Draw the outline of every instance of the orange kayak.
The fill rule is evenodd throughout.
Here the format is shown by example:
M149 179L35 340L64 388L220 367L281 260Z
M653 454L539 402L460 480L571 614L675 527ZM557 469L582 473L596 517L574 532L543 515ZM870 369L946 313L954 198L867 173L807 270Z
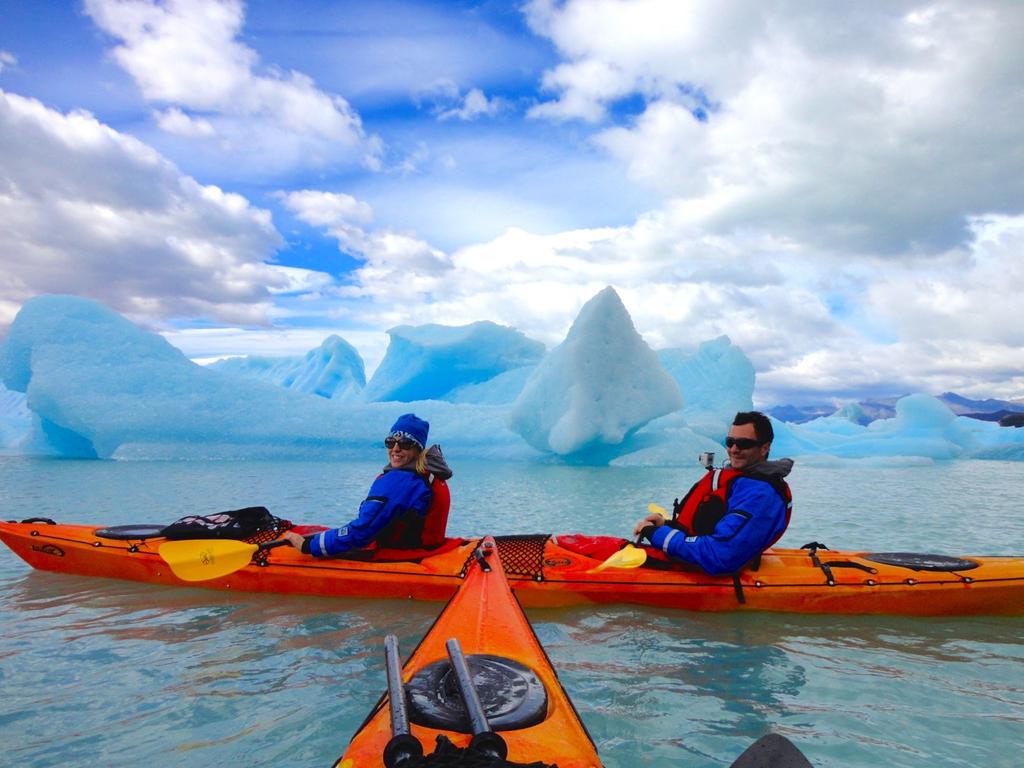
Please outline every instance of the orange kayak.
M454 758L495 757L517 764L537 762L562 768L595 768L601 765L593 743L504 576L497 548L488 536L474 549L462 584L400 671L395 637L387 637L388 693L383 696L354 736L343 756L335 764L336 768L376 768L398 766L425 756L446 765L463 764Z
M525 607L557 607L593 604L629 603L697 611L729 611L744 610L836 614L886 614L924 616L1024 615L1024 557L957 557L900 553L845 552L817 547L798 549L773 548L765 552L758 567L745 569L737 576L711 576L682 564L658 563L651 557L643 567L595 571L609 549L626 542L620 539L577 535L532 535L495 537L506 577ZM453 538L436 550L408 560L315 559L287 546L257 552L233 573L204 581L185 582L173 573L157 550L165 541L156 534L160 526L122 526L112 529L41 522L0 522L0 539L31 566L42 570L178 586L188 585L226 590L333 596L448 600L459 586L477 542Z

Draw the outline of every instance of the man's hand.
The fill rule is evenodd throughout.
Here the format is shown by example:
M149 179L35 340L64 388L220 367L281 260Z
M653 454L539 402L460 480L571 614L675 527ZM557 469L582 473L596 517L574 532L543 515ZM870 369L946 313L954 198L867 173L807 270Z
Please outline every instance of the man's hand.
M638 534L638 541L645 539L653 544L652 536L657 527L656 525L650 524L642 529Z
M666 519L662 514L652 512L636 524L633 533L634 536L640 536L644 529L649 526L658 527L665 524Z
M286 539L292 546L301 551L306 538L289 530L283 533L282 538Z

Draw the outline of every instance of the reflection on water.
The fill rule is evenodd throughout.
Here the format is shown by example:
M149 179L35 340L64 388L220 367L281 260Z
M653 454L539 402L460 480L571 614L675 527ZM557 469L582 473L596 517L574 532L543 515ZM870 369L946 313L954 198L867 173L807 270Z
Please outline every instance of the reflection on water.
M4 549L0 553L0 726L8 737L2 764L33 766L186 766L227 764L323 766L336 757L383 690L382 637L393 630L407 655L438 612L440 604L233 594L196 589L176 589L34 572ZM819 768L856 768L884 764L898 768L1016 768L1024 731L1024 620L1007 618L941 619L682 613L627 606L529 611L536 629L608 766L725 766L768 728L789 735ZM301 523L336 519L357 503L376 464L27 462L0 460L5 518L45 515L69 522L162 523L191 512L260 504ZM1020 487L1020 465L975 464L873 470L867 481L860 471L815 468L794 478L798 512L790 545L823 538L835 547L1005 553L1024 552L1024 520L1008 487ZM613 532L627 526L646 503L679 495L680 471L483 466L452 461L457 470L452 524L462 533L582 530ZM930 492L929 514L922 514L919 499ZM984 496L983 508L963 510Z
M32 724L15 748L19 765L124 765L160 755L158 765L239 763L270 764L274 754L291 766L305 748L300 742L312 736L319 746L304 764L317 765L336 755L381 692L382 637L385 631L394 631L409 650L435 615L437 605L384 602L228 594L203 590L178 590L114 581L31 572L5 582L0 597L6 610L0 648L5 696L0 705L0 725Z

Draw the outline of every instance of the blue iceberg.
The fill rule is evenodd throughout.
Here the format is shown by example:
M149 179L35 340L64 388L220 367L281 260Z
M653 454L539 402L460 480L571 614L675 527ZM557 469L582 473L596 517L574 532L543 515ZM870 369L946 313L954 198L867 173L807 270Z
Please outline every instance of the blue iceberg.
M751 362L725 336L702 344L694 351L664 350L658 355L641 339L618 295L609 287L584 306L563 343L550 352L515 330L484 322L458 328L433 325L392 329L387 364L362 388L363 363L355 349L336 336L305 356L283 359L250 359L212 368L195 364L158 335L145 331L96 301L66 296L41 296L25 302L0 349L0 452L98 458L367 458L379 447L381 437L398 414L412 410L432 422L431 439L442 443L450 456L510 460L549 460L641 466L692 466L699 451L718 451L734 411L749 409L754 386ZM934 396L913 395L896 402L895 417L861 424L864 414L854 406L800 425L777 421L773 456L814 457L818 460L927 461L972 458L1024 460L1024 431L956 415ZM371 387L388 400L367 401Z
M605 288L583 307L563 343L552 351L537 367L513 405L510 417L512 429L536 449L561 455L601 453L624 443L626 439L653 419L679 409L683 402L679 387L659 362L657 356L638 334L620 298L612 288Z
M350 401L359 398L366 383L364 362L356 349L338 335L330 335L319 347L302 356L273 357L257 356L235 357L217 361L209 365L210 369L270 383L281 387L340 401Z
M399 326L388 331L390 341L384 358L363 392L363 398L369 402L396 401L408 402L427 399L467 401L473 399L470 388L517 369L535 366L546 351L542 343L529 339L519 331L485 321L459 327L450 327L433 324L421 326ZM487 394L481 394L479 399L488 400Z

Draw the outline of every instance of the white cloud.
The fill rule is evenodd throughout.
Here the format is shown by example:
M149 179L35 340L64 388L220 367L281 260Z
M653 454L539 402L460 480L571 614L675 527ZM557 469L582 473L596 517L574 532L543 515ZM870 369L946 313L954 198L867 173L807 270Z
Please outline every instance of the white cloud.
M222 140L217 149L240 155L255 151L272 152L274 157L294 163L317 166L345 162L360 162L371 168L379 167L382 145L379 138L365 134L360 117L343 97L320 90L308 75L295 71L283 72L261 66L258 53L238 40L244 20L244 8L240 0L169 0L163 3L147 0L85 0L86 11L100 28L122 42L113 51L113 58L133 77L147 100L174 106L173 117L160 123L173 128L197 119L183 110L203 112L205 122Z
M506 119L458 125L512 108L487 94L500 79L480 77L469 63L453 72L419 48L387 90L409 94L421 80L436 84L419 98L434 120L406 123L395 133L408 155L388 158L395 174L302 173L303 186L347 187L353 194L308 188L277 193L296 218L327 233L361 265L341 282L322 272L268 264L280 242L267 214L242 198L184 177L156 151L83 113L60 114L22 97L5 96L0 107L0 284L0 324L32 293L62 291L91 295L136 318L209 317L231 324L300 322L311 329L177 331L174 342L194 356L305 352L336 331L358 346L371 369L392 325L436 322L453 325L488 319L514 326L551 346L560 342L582 304L607 285L616 287L640 330L654 347L691 346L725 332L755 360L761 399L953 389L967 394L1019 396L1024 386L1024 332L1015 320L1024 259L1024 163L1017 127L1023 123L1024 6L971 1L815 4L633 0L535 0L525 9L532 28L552 42L562 59L542 76L542 97L525 125ZM380 156L350 105L299 73L274 71L243 40L240 2L88 2L89 15L121 42L113 53L149 101L168 145L227 159L216 174L255 162L300 169ZM381 56L360 71L393 79L392 54L418 38L389 38L387 55L357 32L348 32L359 50ZM434 51L445 49L445 13L432 11ZM622 167L649 193L623 182ZM573 228L607 219L622 226ZM572 215L557 215L564 199L572 199ZM445 157L458 173L436 174ZM609 199L638 201L612 209Z
M946 342L953 346L972 344L1008 348L1024 348L1024 325L1014 320L1020 310L1019 288L1024 282L1024 217L989 216L974 219L971 226L974 238L970 251L956 255L926 271L897 267L888 270L884 276L865 291L865 301L872 313L882 318L904 342L921 346Z
M322 228L337 241L342 249L364 262L350 274L347 284L334 290L335 295L344 299L362 301L362 321L369 325L393 325L399 308L430 303L452 268L449 256L412 234L388 229L368 230L364 226L372 220L372 207L348 195L311 190L279 194L286 206L303 221Z
M215 130L212 124L206 119L190 116L177 107L162 110L154 110L153 116L161 130L177 135L187 137L209 137L215 135Z
M647 215L630 226L540 235L512 229L492 241L459 249L447 257L412 237L362 233L375 249L372 262L353 276L354 285L340 290L325 285L319 306L339 324L331 329L300 337L283 330L282 335L206 346L169 337L189 354L239 352L295 354L314 348L330 332L338 332L359 348L371 372L382 356L386 337L361 329L434 322L455 326L486 318L516 328L552 347L560 343L582 305L607 284L616 287L640 332L654 348L692 347L725 333L751 357L758 372L756 396L760 402L821 402L923 391L935 394L950 390L979 397L1019 397L1024 384L1024 330L1013 321L1024 270L1024 217L989 217L972 223L973 240L970 247L928 267L867 270L857 263L841 268L771 238L725 239L703 235L676 211L669 209ZM393 237L396 260L386 261L386 242ZM437 274L432 261L435 255L450 267Z
M627 165L633 178L670 197L684 198L702 211L701 226L720 233L756 230L792 237L808 246L852 254L934 255L969 240L968 216L989 211L1014 213L1024 209L1024 158L1019 151L1019 125L1024 123L1024 92L1019 85L1024 58L1019 41L1024 33L1024 5L992 2L805 4L654 0L569 0L564 3L536 0L526 7L531 27L552 40L566 60L546 73L543 82L555 96L533 108L533 116L606 123L619 100L639 96L644 106L636 119L603 128L595 141Z
M758 371L759 398L770 400L821 400L864 393L890 395L914 391L939 392L950 389L970 394L1019 395L1024 373L1018 350L1024 346L1024 331L1012 319L1024 267L1024 217L990 217L973 221L970 246L924 264L867 267L858 260L844 265L789 240L758 234L717 236L700 229L687 205L671 204L624 227L579 230L544 236L512 228L493 240L455 250L449 257L413 236L384 232L367 233L342 216L323 224L346 247L360 246L367 265L352 275L353 285L336 292L352 301L338 315L365 327L437 322L454 326L485 318L517 328L551 346L560 343L582 304L608 284L617 288L640 331L654 348L688 347L725 333L747 353Z
M609 63L593 59L589 59L571 65L563 64L545 74L542 84L545 90L561 92L560 98L535 105L528 112L530 117L566 120L577 118L593 123L601 122L607 115L606 104L627 95L633 91L634 83L627 73Z
M352 222L363 224L373 220L373 211L371 206L349 195L342 193L333 193L315 190L298 190L296 191L279 193L279 197L285 202L286 206L296 214L298 218L310 225L323 227L342 226Z
M264 323L271 306L271 290L287 289L291 278L264 263L282 243L267 211L252 207L244 198L185 177L150 147L105 125L81 110L62 115L37 101L0 91L0 236L0 286L6 304L19 303L38 293L71 293L95 298L130 316L149 322L172 316L200 316L228 322ZM0 322L10 317L0 306Z
M422 141L418 141L413 149L404 156L394 167L388 170L404 176L410 175L420 170L426 163L432 159L432 154L426 143ZM450 170L453 161L450 156L437 159L438 167Z
M0 50L0 73L2 73L5 68L9 66L15 66L17 63L17 58L9 52L5 50Z
M482 117L493 117L511 108L511 104L499 97L489 97L479 88L474 87L463 93L456 83L447 79L442 79L435 82L429 87L414 94L414 99L417 104L430 103L432 113L441 121L453 119L472 121Z
M334 280L332 276L321 271L270 264L265 267L278 278L273 285L268 286L268 290L272 295L293 294L304 296L310 294L314 294L327 289L334 285Z
M488 98L479 88L471 88L462 99L458 107L439 112L438 116L439 120L456 119L471 121L481 117L493 117L506 107L505 101L498 97Z

